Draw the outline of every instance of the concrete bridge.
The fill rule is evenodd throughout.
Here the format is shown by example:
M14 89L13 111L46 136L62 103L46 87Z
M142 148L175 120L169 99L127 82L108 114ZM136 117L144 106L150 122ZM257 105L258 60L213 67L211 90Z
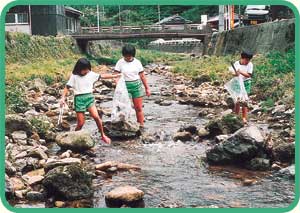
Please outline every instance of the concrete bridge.
M87 46L88 41L97 40L106 40L129 39L135 39L154 38L152 39L159 38L169 39L176 38L195 38L205 42L206 38L211 35L210 29L199 24L185 24L183 25L154 25L132 26L120 26L102 27L96 28L98 27L82 27L80 33L75 33L71 35L77 42L83 51L85 51Z

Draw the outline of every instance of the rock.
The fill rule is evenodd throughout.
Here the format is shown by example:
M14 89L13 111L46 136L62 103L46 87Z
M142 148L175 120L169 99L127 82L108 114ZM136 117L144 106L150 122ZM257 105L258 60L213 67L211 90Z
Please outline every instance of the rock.
M25 131L14 131L11 135L13 140L15 143L19 143L23 145L27 145L27 135Z
M52 131L48 130L47 132L46 130L45 137L46 138L44 138L46 142L55 142L57 135L57 134Z
M190 132L192 134L196 134L197 132L197 127L193 125L188 125L190 126L184 126L179 129L179 132L185 132L183 131Z
M30 204L18 204L14 205L14 208L20 208L25 209L36 208L45 209L46 207L45 208L45 204L44 202L42 203L34 203L34 205Z
M26 197L27 200L32 201L44 201L45 199L45 195L43 193L35 191L29 191L31 192L27 192Z
M29 121L28 121L24 118L18 115L14 114L9 114L5 116L6 121L5 122L5 127L6 135L10 135L12 133L16 131L25 131L28 137L29 136L32 134L32 130L33 130L32 126Z
M123 140L134 138L140 136L141 133L137 124L134 124L130 122L122 121L111 123L113 122L107 121L104 125L104 129L107 135L113 139L125 139Z
M38 78L34 78L31 82L30 80L30 84L31 88L30 86L29 90L33 90L37 92L44 92L47 86L47 85L42 79Z
M140 170L142 169L138 166L124 163L120 163L113 161L109 161L101 164L96 165L95 168L96 170L107 171L109 169L114 167L115 168L118 170Z
M283 162L286 162L290 163L294 162L295 156L295 143L282 143L274 147L272 152L275 160Z
M197 135L200 137L206 137L210 134L209 133L205 128L202 127L198 129Z
M233 109L235 105L234 100L230 97L228 97L225 102L226 102L227 106L229 109Z
M171 101L167 101L166 100L162 101L158 104L161 106L169 106L173 104Z
M13 186L7 175L5 175L5 196L7 200L13 199L14 193L14 191Z
M182 132L178 132L173 136L173 140L176 141L180 140L181 141L191 141L192 139L192 134L189 132L184 131Z
M9 175L10 176L14 175L16 173L16 169L12 164L10 161L6 160L5 161L5 173Z
M211 80L210 76L205 74L204 74L200 76L197 76L197 77L193 79L195 87L197 87L201 85L202 83L206 82L210 82Z
M257 181L253 179L244 179L242 183L244 187L245 186L249 186L253 185L257 183Z
M219 135L215 137L215 142L217 143L221 143L228 139L229 137L229 135Z
M13 177L9 179L12 187L13 191L20 190L24 189L25 187L25 185L23 181L21 181L23 180L17 177Z
M40 169L29 172L22 176L22 179L26 181L29 185L33 185L41 182L44 178L45 172L43 168L41 169Z
M48 159L45 165L45 171L48 171L54 168L59 166L72 165L79 165L81 164L81 160L77 158L67 158L56 160L58 159L50 159L52 158Z
M118 187L109 192L105 194L105 201L107 206L110 207L120 207L124 205L132 207L136 207L140 200L141 201L143 200L144 192L134 187L130 186L120 186L122 187Z
M70 158L70 157L72 153L72 151L70 150L68 150L66 151L60 155L60 157L61 159L66 158Z
M95 143L91 136L90 137L90 132L89 132L85 130L81 130L79 131L73 131L69 132L61 133L56 137L56 143L63 149L69 149L73 151L82 152L94 147Z
M265 171L270 169L270 161L269 159L259 158L255 158L251 160L248 164L249 165L246 165L247 168L253 170Z
M222 117L211 121L207 124L205 128L209 131L210 135L211 136L231 134L235 132L244 126L241 118L240 117L233 114L229 114Z
M93 195L92 184L92 180L90 175L80 167L76 165L69 165L65 166L60 166L53 169L49 171L46 175L44 181L43 179L43 184L47 192L48 196L53 196L57 199L68 200L76 200L85 198L89 198Z
M45 116L52 117L56 116L59 114L57 113L59 112L50 110L45 113L47 115Z
M273 111L272 110L272 115L275 115L273 116L278 115L279 115L284 113L286 109L286 106L284 105L278 105L276 106L275 107Z
M47 105L44 103L37 103L33 104L34 109L38 112L43 112L41 113L46 112L49 110L48 105Z
M47 132L53 130L54 128L54 126L50 118L49 118L45 115L42 115L38 116L34 116L29 118L31 125L33 126L40 137L40 138L45 139L46 137Z
M27 156L32 157L38 158L41 159L46 159L44 160L48 159L48 155L45 152L41 147L35 147L33 148L29 150L28 149L28 153Z
M241 129L231 136L224 142L216 145L206 152L207 159L210 163L221 164L225 164L236 163L243 164L247 161L251 160L251 159L256 157L258 154L264 150L264 138L260 130L255 126L250 126Z
M147 133L143 133L141 137L141 139L142 143L146 144L153 143L156 141L156 137L152 135Z
M54 205L56 206L54 207L61 208L65 206L65 202L61 201L55 201Z
M281 166L276 163L273 163L271 167L272 170L277 171L281 170L283 168Z
M295 165L291 165L291 166L284 168L279 171L279 173L281 176L285 176L291 179L294 179L295 177Z

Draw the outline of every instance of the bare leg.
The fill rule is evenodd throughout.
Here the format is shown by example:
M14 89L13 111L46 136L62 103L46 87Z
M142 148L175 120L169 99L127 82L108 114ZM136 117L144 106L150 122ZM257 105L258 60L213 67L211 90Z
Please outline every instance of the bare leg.
M81 130L85 122L85 120L84 113L82 112L76 112L77 120L77 125L75 129L75 131Z
M98 113L97 109L95 105L94 105L89 108L88 109L89 112L91 116L95 121L100 132L102 137L102 139L105 143L110 144L111 142L110 138L107 137L104 132L102 121Z
M137 121L143 128L144 125L144 116L142 106L143 108L143 104L142 100L143 101L142 97L138 97L140 98L133 98L133 102L136 113Z
M240 110L240 104L238 101L235 105L234 110L237 115L239 114Z
M243 121L246 125L247 121L247 116L248 110L247 106L242 106L242 113Z

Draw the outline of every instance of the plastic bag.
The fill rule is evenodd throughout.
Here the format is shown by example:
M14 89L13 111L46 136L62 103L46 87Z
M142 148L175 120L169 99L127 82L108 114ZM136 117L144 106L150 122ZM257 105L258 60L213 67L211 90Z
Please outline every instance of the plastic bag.
M239 76L232 78L230 81L225 84L225 89L228 91L234 102L234 103L238 102L243 103L247 103L247 102L249 99L247 92L246 92L243 80L241 76Z
M133 108L132 107L130 98L127 89L123 75L119 80L116 87L113 99L113 103L111 116L111 120L113 123L121 121L132 121L133 123L133 118L135 114L135 112Z

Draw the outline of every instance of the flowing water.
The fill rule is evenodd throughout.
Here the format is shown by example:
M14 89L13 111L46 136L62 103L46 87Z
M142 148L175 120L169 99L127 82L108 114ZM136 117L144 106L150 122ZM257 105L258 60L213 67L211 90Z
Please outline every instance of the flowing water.
M172 136L183 124L192 124L198 126L204 125L207 121L202 118L198 117L198 108L186 105L180 105L173 100L172 105L168 106L161 106L153 102L160 97L159 92L161 87L167 87L172 85L165 77L153 74L147 76L149 84L154 95L149 98L145 98L144 105L145 117L153 117L145 123L147 133L158 135L156 142L149 144L143 144L140 140L122 141L114 141L110 147L99 142L96 148L96 156L95 163L102 163L106 161L115 161L139 165L142 170L133 172L119 172L106 180L99 176L95 181L94 207L106 207L105 203L104 194L116 187L126 185L132 185L146 192L144 198L146 207L255 207L287 207L293 201L294 195L294 181L272 177L270 173L256 172L230 167L208 167L202 160L205 155L205 151L209 148L209 141L205 141L201 143L193 142L187 142L185 143L172 141ZM89 130L94 133L98 131L93 120L88 120L84 128ZM251 186L245 186L241 183L243 178L257 179L257 183ZM99 104L103 107L111 107L111 101ZM172 96L168 98L172 102Z

